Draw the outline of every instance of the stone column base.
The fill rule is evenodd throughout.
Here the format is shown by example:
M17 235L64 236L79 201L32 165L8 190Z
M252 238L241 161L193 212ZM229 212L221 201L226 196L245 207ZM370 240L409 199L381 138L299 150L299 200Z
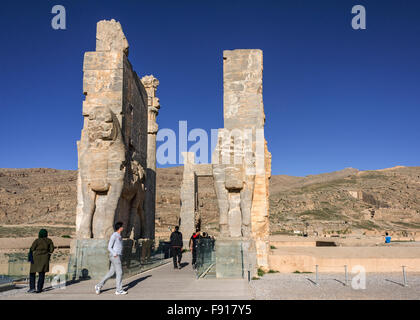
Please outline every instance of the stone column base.
M248 277L248 269L250 272L250 277L254 276L256 273L256 257L255 244L253 240L241 239L216 239L216 278L244 278Z

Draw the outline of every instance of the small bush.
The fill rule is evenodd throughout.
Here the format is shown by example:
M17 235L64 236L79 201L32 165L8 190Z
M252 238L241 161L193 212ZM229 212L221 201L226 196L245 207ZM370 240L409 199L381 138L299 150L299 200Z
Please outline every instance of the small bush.
M69 239L73 238L69 235L62 235L62 238L71 238Z
M257 272L259 277L261 277L265 274L264 270L263 270L260 268L258 268L258 272Z
M276 250L276 247L272 245L270 245L270 249L274 250L275 248Z
M271 269L267 272L270 273L277 273L280 271L273 270Z
M252 280L260 280L260 278L256 277L252 277Z

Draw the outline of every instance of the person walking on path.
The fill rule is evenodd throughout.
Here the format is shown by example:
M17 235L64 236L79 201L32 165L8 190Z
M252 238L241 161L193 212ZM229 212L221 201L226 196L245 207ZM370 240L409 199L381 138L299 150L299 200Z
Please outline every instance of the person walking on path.
M192 253L192 265L194 269L196 268L197 250L198 241L200 236L200 232L198 231L196 231L191 237L190 239L189 246Z
M170 244L172 252L173 257L174 269L181 269L182 250L183 244L182 234L179 230L179 226L176 226L174 232L171 233L170 240Z
M29 255L29 259L27 259L31 262L30 271L30 280L29 282L30 286L29 293L42 293L45 277L45 273L49 271L49 265L50 257L54 250L54 245L52 240L48 237L48 233L46 229L41 229L39 232L39 237L33 243L30 249ZM35 292L35 284L36 272L39 276L38 278L37 289Z
M108 250L110 253L109 257L111 264L110 268L108 272L104 277L101 282L95 285L95 290L96 294L100 294L101 289L108 279L110 279L116 272L116 295L124 295L128 292L122 289L122 266L121 262L122 248L123 248L121 232L124 230L122 222L117 222L114 227L115 231L111 236L109 242L108 246Z

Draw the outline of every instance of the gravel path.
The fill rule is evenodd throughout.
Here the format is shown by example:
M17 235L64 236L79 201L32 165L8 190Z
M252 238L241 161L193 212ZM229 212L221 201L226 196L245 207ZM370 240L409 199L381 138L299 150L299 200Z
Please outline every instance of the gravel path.
M325 300L370 299L379 300L383 299L400 300L420 300L420 274L408 273L407 278L408 287L404 287L402 273L373 274L369 273L366 274L366 288L357 290L352 288L352 279L356 275L349 274L349 285L344 287L344 274L319 274L319 285L316 285L308 279L315 281L315 273L305 274L266 274L258 280L252 280L250 284L254 299L261 300L293 300L297 299L306 300Z

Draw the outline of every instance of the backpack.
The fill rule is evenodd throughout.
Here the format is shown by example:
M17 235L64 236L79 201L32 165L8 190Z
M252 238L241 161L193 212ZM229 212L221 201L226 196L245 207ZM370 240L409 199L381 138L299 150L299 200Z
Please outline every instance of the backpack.
M171 236L171 245L174 246L182 246L183 244L182 238L182 234L179 232L173 232Z
M34 263L33 258L33 254L32 250L29 250L28 257L28 262L31 262L32 265Z

